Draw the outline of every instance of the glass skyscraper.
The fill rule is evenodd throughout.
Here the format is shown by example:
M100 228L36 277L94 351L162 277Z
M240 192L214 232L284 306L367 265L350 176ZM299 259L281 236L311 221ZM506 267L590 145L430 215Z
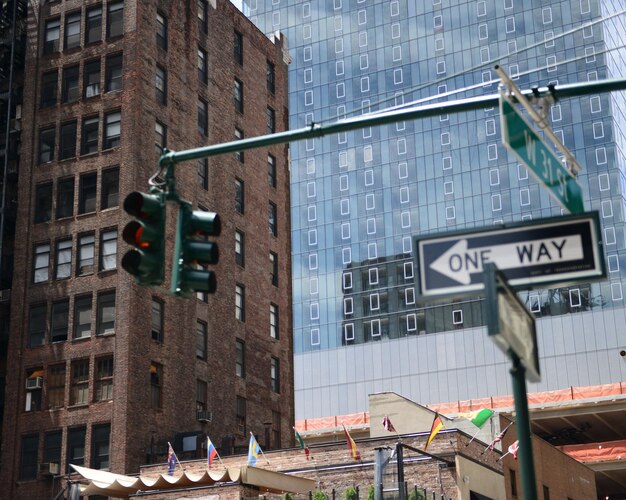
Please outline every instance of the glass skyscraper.
M292 232L296 419L365 411L369 392L393 391L419 402L428 403L510 394L508 362L487 337L480 295L433 305L418 298L415 240L418 235L483 227L560 215L561 209L502 145L498 107L335 134L292 144ZM497 92L495 64L501 65L521 88L588 81L623 76L626 69L626 34L624 2L585 0L544 1L498 0L244 0L243 11L267 34L280 30L286 35L293 60L290 67L290 128L294 128L411 104L434 96L442 101ZM626 363L618 353L626 344L625 286L626 270L625 209L626 180L624 92L564 99L550 106L548 123L583 166L578 179L583 188L585 208L600 212L608 280L561 289L524 292L520 295L537 318L542 381L529 387L531 391L626 381Z

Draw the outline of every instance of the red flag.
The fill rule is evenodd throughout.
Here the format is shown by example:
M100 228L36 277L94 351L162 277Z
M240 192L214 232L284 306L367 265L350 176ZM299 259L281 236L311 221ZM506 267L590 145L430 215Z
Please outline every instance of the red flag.
M343 426L346 437L347 442L347 446L350 452L353 459L356 460L360 460L361 456L356 444L345 427L346 426Z
M515 442L511 444L508 448L508 452L513 455L514 459L517 460L519 447L519 442L517 439Z
M387 415L385 415L382 421L382 426L383 424L384 429L390 432L397 432L395 428L391 422Z

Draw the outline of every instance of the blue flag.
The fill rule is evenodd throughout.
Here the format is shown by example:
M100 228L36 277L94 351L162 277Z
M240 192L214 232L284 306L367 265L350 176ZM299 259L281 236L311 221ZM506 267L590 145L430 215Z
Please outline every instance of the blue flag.
M259 454L261 453L261 449L254 436L251 433L249 445L248 460L248 465L252 466L256 465Z
M168 443L168 475L173 475L173 474L175 470L177 459L176 455L171 445L171 444Z

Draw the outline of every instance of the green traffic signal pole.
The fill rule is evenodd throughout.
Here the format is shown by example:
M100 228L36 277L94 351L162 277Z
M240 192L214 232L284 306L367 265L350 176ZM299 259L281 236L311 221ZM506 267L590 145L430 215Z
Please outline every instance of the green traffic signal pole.
M424 118L445 114L462 112L497 106L499 102L499 93L488 95L416 106L404 109L394 109L340 120L327 124L313 123L309 126L298 129L186 150L178 151L165 151L159 162L162 167L170 167L176 163L278 144L320 137L330 134L393 123L400 121ZM598 93L626 90L626 79L611 79L607 80L535 88L522 91L522 94L530 98L551 95L556 99L568 97L575 97Z

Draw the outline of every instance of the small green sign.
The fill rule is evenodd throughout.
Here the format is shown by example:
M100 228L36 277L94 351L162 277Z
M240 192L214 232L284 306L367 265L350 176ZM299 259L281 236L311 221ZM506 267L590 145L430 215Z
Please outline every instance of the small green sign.
M552 149L547 146L509 99L501 96L500 107L503 143L517 157L519 161L526 165L536 178L547 187L551 195L566 209L573 214L582 214L584 210L581 188L575 178L563 165Z

